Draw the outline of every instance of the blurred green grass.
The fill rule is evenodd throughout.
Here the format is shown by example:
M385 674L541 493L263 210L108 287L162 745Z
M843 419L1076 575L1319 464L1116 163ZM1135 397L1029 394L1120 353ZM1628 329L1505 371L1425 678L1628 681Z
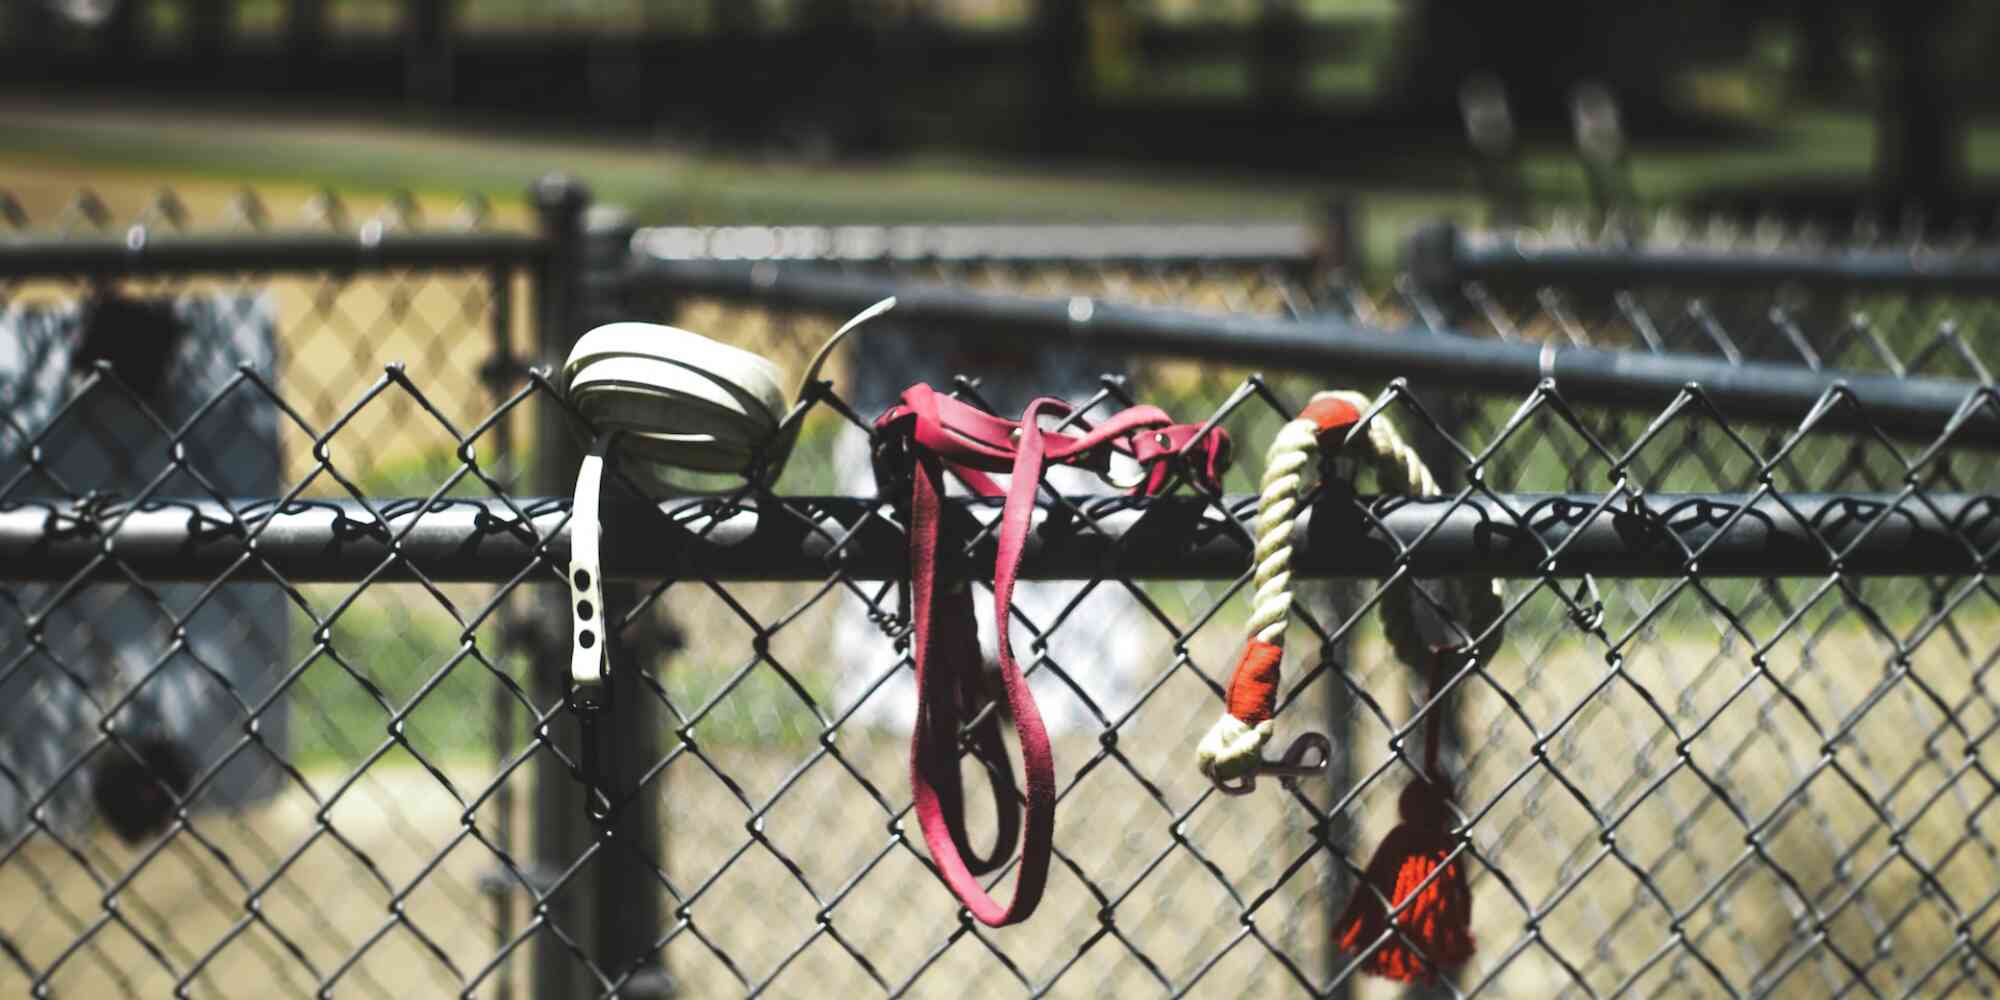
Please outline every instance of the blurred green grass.
M530 664L518 655L495 655L498 642L483 629L472 639L481 656L470 655L461 642L462 627L412 584L375 585L331 621L327 645L318 647L304 628L293 629L293 664L312 658L291 689L293 743L287 759L304 770L350 770L361 766L391 738L398 715L410 749L432 764L446 766L488 761L521 750L531 715L495 674L502 673L527 692ZM679 713L701 719L692 732L704 745L798 747L817 737L823 727L789 682L762 660L753 665L744 645L699 641L661 662L634 665L656 677ZM790 670L822 712L830 712L837 678L829 670L809 665ZM346 594L344 586L306 587L308 598L325 613ZM760 607L770 588L755 588L741 596ZM691 595L674 589L674 602ZM663 712L663 724L680 724Z
M992 161L932 150L871 163L819 165L703 150L685 142L496 128L444 117L220 111L119 101L15 100L0 104L0 162L64 171L80 185L127 181L93 178L92 171L150 172L155 185L181 178L247 183L330 185L356 191L474 192L519 209L527 180L552 168L572 171L592 185L600 199L633 208L642 221L698 224L1201 218L1313 218L1335 193L1360 199L1370 273L1387 275L1401 237L1414 222L1443 213L1471 220L1481 208L1469 192L1473 157L1453 130L1426 140L1358 133L1352 152L1329 160L1322 175L1262 175L1141 163L1098 165ZM1780 25L1759 26L1744 58L1690 63L1666 88L1724 128L1717 138L1663 141L1640 130L1631 136L1634 181L1647 204L1674 204L1702 191L1808 179L1858 182L1868 178L1873 154L1872 108L1859 104L1829 108L1790 93L1796 44ZM1314 96L1355 107L1376 106L1405 7L1390 0L1308 0L1299 10L1309 20L1353 27L1356 41L1346 53L1312 67ZM456 15L467 31L678 23L706 31L707 7L622 0L586 5L554 5L524 0L464 3ZM1143 93L1211 97L1247 94L1251 67L1235 61L1150 66L1141 75ZM1582 204L1588 191L1568 141L1531 140L1523 164L1535 200L1545 204ZM1164 0L1144 6L1143 17L1190 26L1252 20L1261 4L1206 0ZM333 0L330 10L335 35L397 30L401 0ZM959 25L1017 25L1033 7L1018 0L952 0L931 6L932 13ZM1977 117L1968 124L1967 165L1974 179L2000 172L2000 126ZM241 29L252 36L281 30L281 0L252 0L239 8ZM1862 90L1871 66L1865 37L1852 54ZM793 4L765 3L761 15L782 23ZM178 4L152 4L151 17L177 17Z
M0 102L0 167L64 177L78 187L169 186L178 181L262 185L325 185L360 194L409 190L431 195L477 192L520 219L527 182L548 170L565 169L590 183L600 201L631 207L642 222L713 224L1012 220L1314 219L1336 194L1359 200L1369 272L1379 278L1392 271L1401 239L1414 224L1441 215L1477 221L1483 209L1470 190L1471 158L1452 143L1374 145L1328 163L1323 176L1248 174L1139 165L1042 165L1026 162L985 162L949 153L922 153L875 162L817 166L762 157L699 151L669 143L505 134L444 122L398 122L304 115L227 114L111 103ZM1797 109L1768 113L1743 111L1747 136L1703 144L1634 142L1631 169L1640 196L1649 204L1673 204L1703 191L1806 178L1860 183L1871 171L1873 126L1861 111ZM1560 144L1530 146L1522 165L1538 204L1582 204L1586 177L1568 149ZM2000 172L2000 126L1981 119L1968 129L1967 162L1974 179ZM1356 87L1367 83L1337 66L1323 71Z

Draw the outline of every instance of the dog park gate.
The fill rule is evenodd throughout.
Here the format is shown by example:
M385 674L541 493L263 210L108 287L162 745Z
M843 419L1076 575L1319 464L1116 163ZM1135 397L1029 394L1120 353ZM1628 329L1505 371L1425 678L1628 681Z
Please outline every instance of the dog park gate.
M1482 952L1449 989L1470 993L1938 992L1992 982L1996 887L1981 818L1996 793L1986 741L1997 716L1984 684L1999 618L1986 576L2000 535L1990 448L1999 411L1976 344L1959 330L1843 324L1800 365L1738 348L1726 325L1763 312L1741 288L1662 322L1654 269L1613 278L1611 317L1576 321L1577 302L1528 283L1534 318L1505 313L1507 270L1432 234L1399 301L1377 306L1318 279L1305 244L1210 265L1107 250L1063 265L1058 300L963 291L1047 274L1052 255L920 251L897 267L783 260L786 237L826 258L838 233L587 228L580 191L549 183L538 236L405 234L377 225L356 236L122 239L3 247L9 278L303 272L319 283L305 314L337 329L343 273L384 271L383 317L406 321L431 274L468 273L452 323L476 316L494 337L481 361L432 347L362 392L331 385L321 410L248 377L228 391L266 395L287 414L296 487L281 501L144 495L83 504L0 496L0 561L14 580L259 581L282 586L307 634L282 683L298 714L332 690L360 691L377 737L295 761L247 727L237 752L273 755L293 779L292 793L258 816L203 813L200 798L156 841L129 848L51 815L6 836L0 885L37 911L0 931L0 987L48 992L283 992L511 994L958 991L969 981L1042 993L1345 992L1353 973L1326 931L1411 771L1403 741L1430 713L1371 625L1381 580L1461 575L1509 577L1501 648L1458 680L1449 702ZM611 760L632 800L606 831L584 820L574 732L561 702L567 490L582 428L521 355L550 365L589 324L679 311L703 333L783 350L800 310L839 313L886 289L904 294L903 320L1108 342L1141 356L1133 382L1106 381L1091 416L1141 398L1259 443L1321 383L1419 373L1430 385L1391 385L1379 415L1418 435L1453 492L1448 500L1321 498L1298 560L1302 576L1358 580L1314 593L1304 618L1327 655L1289 671L1285 728L1330 728L1344 747L1327 782L1222 801L1188 764L1236 638L1255 447L1243 448L1228 496L1185 495L1150 507L1056 498L1026 572L1125 591L1147 611L1131 639L1157 655L1158 673L1114 703L1087 665L1037 661L1043 698L1068 697L1097 728L1059 739L1058 867L1044 909L1024 927L993 933L961 920L903 825L908 785L897 740L851 724L821 665L831 604L861 606L892 622L902 533L871 500L812 496L836 470L801 460L771 495L653 504L628 481L608 501L608 570L623 580ZM449 458L396 479L348 456L366 427L432 433ZM1208 295L1220 286L1285 322L1130 309L1108 299ZM7 671L40 669L37 609L6 601ZM113 690L97 733L77 734L76 758L122 752ZM404 617L360 632L372 585L394 581ZM495 749L475 770L440 733L469 719ZM962 522L967 558L946 564L977 579L991 539ZM855 421L834 390L812 401L808 426ZM1152 359L1147 353L1256 361L1280 374ZM520 282L532 285L533 347L512 322ZM1020 626L1023 639L1085 627L1060 615ZM1593 352L1582 341L1626 336L1651 354ZM482 928L463 890L468 878L492 893ZM533 794L533 831L523 844L515 811ZM87 665L55 664L55 674L88 687ZM123 391L100 371L79 392ZM904 669L884 638L881 678ZM364 812L402 826L377 838ZM417 660L396 677L395 641Z

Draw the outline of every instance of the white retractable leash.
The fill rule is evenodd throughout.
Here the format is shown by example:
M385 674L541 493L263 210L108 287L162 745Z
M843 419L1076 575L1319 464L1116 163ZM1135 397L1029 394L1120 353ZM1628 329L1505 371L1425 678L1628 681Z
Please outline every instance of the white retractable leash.
M572 592L571 708L578 713L584 775L591 786L588 808L594 819L606 818L610 805L596 779L594 716L607 705L606 612L602 598L600 499L606 461L617 457L628 470L646 470L659 484L682 496L708 493L674 484L664 473L675 470L734 475L753 488L766 489L777 479L798 437L806 397L834 348L855 328L894 307L891 297L867 308L839 328L816 352L789 403L778 367L759 355L672 326L624 321L594 328L578 339L563 368L563 385L572 404L595 427L596 435L579 469L571 517L571 556L568 579Z

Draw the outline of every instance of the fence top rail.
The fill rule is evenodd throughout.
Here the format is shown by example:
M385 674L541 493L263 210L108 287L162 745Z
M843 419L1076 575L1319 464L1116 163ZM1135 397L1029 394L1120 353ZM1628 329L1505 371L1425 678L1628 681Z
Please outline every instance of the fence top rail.
M1427 381L1461 390L1518 393L1552 382L1569 401L1656 411L1694 390L1730 418L1837 428L1871 427L1920 440L1934 441L1950 429L1956 444L2000 446L2000 401L1992 388L1966 381L1867 374L1766 362L1736 362L1711 357L1619 351L1553 343L1501 341L1427 329L1389 330L1336 319L1289 320L1119 305L1085 297L1051 298L970 291L933 284L741 262L665 260L637 254L619 281L778 306L850 314L892 295L899 300L895 315L901 322L989 330L1013 337L1064 342L1080 340L1114 349L1298 370L1337 372L1344 378L1421 376Z
M1756 248L1735 250L1693 246L1581 246L1557 243L1521 233L1454 232L1447 271L1433 278L1503 285L1558 286L1634 286L1767 287L1786 284L1829 286L1859 290L1975 294L2000 294L2000 251L1973 251L1918 247L1867 249Z
M632 249L653 259L675 261L783 261L841 263L921 262L929 261L1017 263L1089 262L1094 263L1297 263L1315 260L1323 254L1324 233L1312 225L1288 222L1238 223L949 225L908 225L653 227L639 229L632 238Z
M2000 494L1755 494L1607 496L1536 494L1373 500L1366 514L1349 502L1320 503L1297 522L1293 571L1302 578L1385 577L1405 563L1419 576L1604 577L1868 575L1941 575L1991 572L2000 551ZM541 561L559 575L569 556L569 497L373 500L155 500L76 511L50 501L0 505L0 579L61 581L80 575L161 580L265 579L264 568L293 583L425 578L435 582L507 582ZM603 573L616 579L820 580L836 569L858 579L895 579L907 573L908 541L872 497L823 497L676 500L656 505L627 496L602 507L607 536L622 540L604 550ZM1070 498L1088 517L1050 517L1046 500L1029 538L1020 576L1025 579L1235 579L1249 569L1255 497L1134 499L1100 496ZM942 571L969 579L990 576L995 543L980 527L999 514L996 500L954 497L947 501Z
M115 236L0 236L0 278L42 278L84 276L119 277L173 274L314 271L448 270L539 265L548 254L547 241L540 235L522 232L399 232L366 222L353 232L259 232L224 234L174 235L134 226Z

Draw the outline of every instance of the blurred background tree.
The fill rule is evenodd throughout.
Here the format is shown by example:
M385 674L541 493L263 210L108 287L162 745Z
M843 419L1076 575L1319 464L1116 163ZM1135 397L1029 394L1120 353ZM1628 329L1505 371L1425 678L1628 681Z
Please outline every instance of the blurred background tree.
M1543 0L1505 5L1465 0L514 0L16 0L0 21L0 99L89 98L136 105L354 115L434 129L495 128L803 163L888 164L914 156L1083 168L1337 182L1348 188L1463 193L1470 154L1460 100L1470 80L1487 80L1510 116L1528 184L1538 196L1576 196L1586 185L1553 165L1575 156L1573 103L1585 87L1615 103L1638 189L1653 199L1737 208L1901 212L1912 206L1991 215L1979 129L2000 77L1985 54L2000 37L2000 6L1961 0L1695 0L1639 5Z

